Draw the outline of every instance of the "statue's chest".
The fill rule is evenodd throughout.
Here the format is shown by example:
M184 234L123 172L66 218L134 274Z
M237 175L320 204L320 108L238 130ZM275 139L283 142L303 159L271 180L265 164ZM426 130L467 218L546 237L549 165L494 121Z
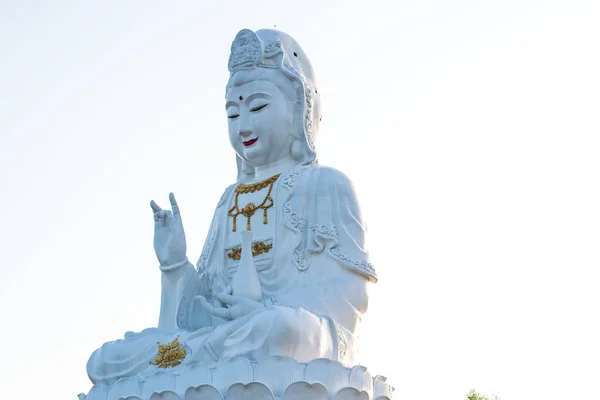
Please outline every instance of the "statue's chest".
M228 205L227 222L223 248L226 266L230 277L237 271L242 252L241 245L240 232L249 231L253 232L252 243L252 249L253 257L256 267L259 272L269 267L271 263L273 252L276 219L277 201L275 190L266 187L262 189L247 193L233 193Z

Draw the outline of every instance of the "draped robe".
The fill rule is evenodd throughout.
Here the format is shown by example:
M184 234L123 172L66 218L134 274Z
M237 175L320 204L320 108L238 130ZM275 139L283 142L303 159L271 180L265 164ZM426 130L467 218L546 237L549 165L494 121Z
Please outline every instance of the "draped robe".
M239 356L257 360L274 355L291 357L304 362L319 358L337 360L347 366L354 365L356 353L356 329L368 304L367 282L378 280L365 247L365 229L352 184L345 175L334 169L317 165L299 165L282 174L275 183L272 192L274 206L268 212L268 227L257 226L262 222L262 210L251 220L260 236L254 239L273 245L271 249L254 257L263 295L262 302L265 306L237 319L226 321L208 314L195 297L201 295L215 303L212 294L221 291L229 285L237 267L236 260L227 255L238 245L237 236L232 230L232 217L227 214L233 203L235 184L226 189L217 206L196 270L182 278L180 294L177 298L176 328L171 330L151 328L138 333L127 332L124 339L107 343L93 353L87 365L88 376L95 383L111 383L124 376L153 374L157 367L149 365L157 353L156 342L167 343L177 337L187 353L183 363L212 363ZM238 229L245 226L245 217L239 215L237 223Z

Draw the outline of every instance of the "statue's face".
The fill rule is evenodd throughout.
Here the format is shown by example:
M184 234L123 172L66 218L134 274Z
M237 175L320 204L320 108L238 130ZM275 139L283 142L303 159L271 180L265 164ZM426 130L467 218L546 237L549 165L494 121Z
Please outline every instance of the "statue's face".
M278 87L270 81L260 79L229 88L226 98L226 109L228 120L230 142L238 156L254 167L270 164L289 156L292 140L291 129L293 106Z

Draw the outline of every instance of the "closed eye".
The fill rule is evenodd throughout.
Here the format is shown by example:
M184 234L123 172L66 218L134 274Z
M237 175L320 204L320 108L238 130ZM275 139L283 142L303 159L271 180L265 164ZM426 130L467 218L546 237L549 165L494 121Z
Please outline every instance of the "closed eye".
M239 114L230 114L232 115L228 115L227 118L231 119L235 119L235 118L239 117Z
M252 112L256 112L261 110L268 106L268 102L267 104L260 105L252 108L249 110Z

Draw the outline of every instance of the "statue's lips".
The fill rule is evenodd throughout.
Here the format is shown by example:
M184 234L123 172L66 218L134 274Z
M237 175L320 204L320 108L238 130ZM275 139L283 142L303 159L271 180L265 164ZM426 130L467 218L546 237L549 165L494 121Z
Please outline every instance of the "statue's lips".
M259 138L255 138L248 141L245 141L243 142L244 146L248 147L249 146L250 146L255 143L258 139Z

